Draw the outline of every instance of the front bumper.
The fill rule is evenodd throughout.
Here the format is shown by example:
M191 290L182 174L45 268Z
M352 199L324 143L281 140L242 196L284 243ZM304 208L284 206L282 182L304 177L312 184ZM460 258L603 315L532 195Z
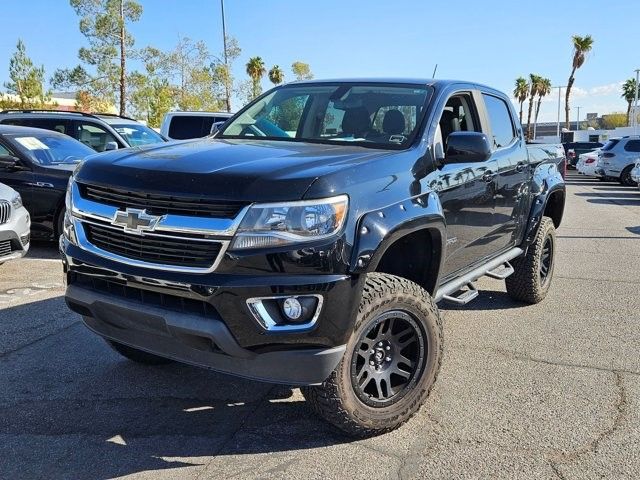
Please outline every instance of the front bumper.
M363 277L340 274L271 273L241 270L243 274L229 273L191 274L137 267L120 263L94 255L71 244L63 238L60 243L67 282L66 302L72 310L82 315L87 326L96 333L106 338L165 357L234 375L271 382L301 385L322 383L339 362L352 331L357 312ZM322 307L312 329L301 331L267 331L257 320L247 304L248 299L290 295L301 296L310 295L323 297Z
M0 242L4 243L8 241L10 246L10 253L6 254L0 254L0 263L23 257L28 252L30 245L30 215L24 207L12 210L11 217L7 223L0 225ZM6 250L3 248L3 252Z

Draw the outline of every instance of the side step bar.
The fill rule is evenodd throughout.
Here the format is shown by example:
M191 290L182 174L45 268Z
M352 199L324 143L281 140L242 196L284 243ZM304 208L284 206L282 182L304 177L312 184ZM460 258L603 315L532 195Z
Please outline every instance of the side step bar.
M466 290L462 289L455 292L451 295L444 295L442 299L456 304L463 305L468 303L480 294L472 282L466 285Z
M516 247L493 259L485 264L478 266L473 270L440 286L437 291L434 298L436 303L444 299L463 305L477 296L477 290L472 286L473 282L486 275L499 279L503 279L513 273L513 268L509 262L524 253L523 249ZM475 295L470 293L471 289L465 291L459 295L454 294L470 284L475 291ZM467 300L466 296L473 296ZM466 301L462 304L461 300Z

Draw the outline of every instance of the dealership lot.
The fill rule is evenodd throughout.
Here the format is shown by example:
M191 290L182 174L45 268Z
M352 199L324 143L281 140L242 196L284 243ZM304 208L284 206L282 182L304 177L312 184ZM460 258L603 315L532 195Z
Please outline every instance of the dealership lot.
M553 287L544 303L527 307L509 300L500 281L482 280L480 298L464 307L442 306L445 320L445 357L439 379L425 407L409 424L390 434L358 442L333 431L308 411L298 389L254 383L178 364L161 367L144 367L126 362L89 332L64 305L61 266L54 246L37 245L27 258L0 266L0 478L109 478L128 475L134 478L397 478L428 477L559 478L637 478L640 474L640 294L640 190L572 175L568 180L568 197L564 223L558 232L559 248Z

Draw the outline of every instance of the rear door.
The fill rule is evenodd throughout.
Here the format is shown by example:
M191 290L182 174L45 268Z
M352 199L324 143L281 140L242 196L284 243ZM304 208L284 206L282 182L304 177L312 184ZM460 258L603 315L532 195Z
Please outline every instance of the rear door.
M518 127L510 104L502 97L489 92L483 92L482 96L484 107L483 111L486 118L486 133L492 143L492 161L497 174L495 178L495 207L493 221L493 229L486 239L489 253L494 254L520 243L518 236L528 197L527 191L531 174L527 149L521 131Z

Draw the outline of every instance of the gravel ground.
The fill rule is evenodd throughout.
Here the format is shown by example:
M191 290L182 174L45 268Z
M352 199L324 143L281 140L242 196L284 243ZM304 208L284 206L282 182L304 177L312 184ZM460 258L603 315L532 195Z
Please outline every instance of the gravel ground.
M445 356L441 373L426 406L405 427L381 437L356 441L335 432L309 412L298 389L254 383L182 365L146 368L123 360L83 326L64 304L61 265L53 245L36 245L27 258L0 266L0 479L43 478L103 479L124 476L143 479L236 478L555 478L640 478L640 248L640 191L572 176L568 180L569 195L564 222L558 233L559 247L553 286L547 299L537 306L523 306L508 299L502 282L488 279L480 281L481 297L463 308L442 305L445 322Z

